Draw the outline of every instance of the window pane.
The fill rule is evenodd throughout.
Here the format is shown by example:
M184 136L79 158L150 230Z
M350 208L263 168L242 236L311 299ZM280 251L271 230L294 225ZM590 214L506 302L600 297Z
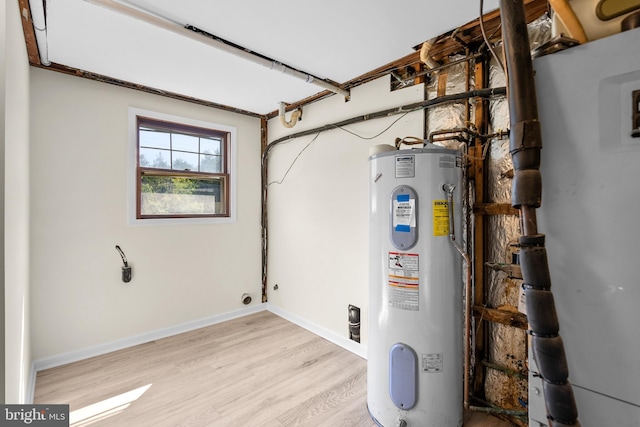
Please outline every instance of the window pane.
M182 151L188 151L196 153L199 151L199 138L193 136L175 133L172 133L172 149Z
M200 154L200 172L218 173L222 173L223 171L221 167L221 156L214 155Z
M159 148L170 149L170 134L162 131L158 131L147 128L140 128L139 137L140 141L140 146L142 147Z
M219 139L215 139L201 138L200 143L200 152L206 154L221 154L221 145L222 141Z
M141 215L187 215L224 214L226 210L224 192L224 178L206 179L200 179L176 177L150 176L144 175L141 181Z
M172 169L184 171L185 170L194 171L198 172L198 154L194 153L190 153L180 152L173 151L173 160Z
M170 152L167 150L154 149L146 148L140 148L140 166L145 167L149 167L165 169L170 169Z

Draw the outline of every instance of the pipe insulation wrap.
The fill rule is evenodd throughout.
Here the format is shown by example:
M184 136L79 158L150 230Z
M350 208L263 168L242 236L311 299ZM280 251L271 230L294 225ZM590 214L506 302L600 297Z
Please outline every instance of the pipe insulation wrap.
M437 38L433 38L423 43L419 54L421 62L422 62L430 69L436 68L440 65L430 57L430 52Z
M556 384L543 380L542 384L548 415L550 419L566 425L576 425L573 420L576 420L578 415L576 410L573 391L570 383Z
M528 343L531 338L525 331L512 327L492 324L487 322L486 334L489 341L487 358L515 370L520 370L527 364L528 353L531 349ZM513 173L513 165L510 152L510 137L491 139L486 158L487 192L488 202L501 203L510 203ZM507 263L511 261L511 255L521 233L519 218L514 215L490 215L487 220L487 231L492 237L486 241L488 251L486 260L502 260ZM524 402L528 401L528 380L511 377L499 371L488 370L483 389L487 401L502 408L511 405L515 398ZM486 300L493 307L507 306L516 309L519 305L521 280L509 277L503 272L490 270L485 284ZM489 108L490 129L507 131L510 127L509 110L507 98L493 98L488 102ZM531 50L551 40L552 34L550 17L546 14L527 25ZM500 87L506 85L505 73L491 55L488 59L488 87ZM497 41L495 48L499 57L503 57L502 41Z
M549 0L549 4L565 27L569 33L568 37L578 40L582 44L587 43L589 40L583 27L568 0Z
M514 159L515 176L512 186L512 205L519 209L522 222L521 250L520 257L531 330L535 338L532 342L532 351L536 361L540 360L539 371L543 381L543 391L548 417L553 422L569 425L579 425L577 409L572 387L568 380L568 369L564 368L566 357L561 340L547 341L556 337L559 329L554 302L550 292L551 283L544 244L545 238L537 229L536 210L541 204L541 181L539 153L542 146L538 116L535 83L523 2L519 0L500 0L501 20L506 61L509 72L508 85L510 121L512 127L510 150ZM520 159L520 153L535 152Z
M555 307L553 295L550 291L531 289L525 288L525 294L527 313L527 318L530 330L535 337L537 335L550 337L559 335L559 323Z
M540 207L541 203L542 183L541 174L538 169L527 169L523 170L515 170L512 186L512 207L519 208L524 205L536 208Z
M535 341L534 348L534 358L539 369L545 371L547 376L546 380L553 383L563 384L567 382L568 374L568 366L561 336L549 337L543 337L533 336L531 341Z
M547 254L544 246L531 246L526 243L534 239L520 238L520 264L523 275L525 279L525 284L536 289L550 290L551 286L551 280L548 268ZM537 238L544 243L544 235L538 235Z
M536 121L525 121L516 123L512 128L510 134L510 151L514 168L518 170L527 169L537 169L540 164L540 153L542 146L540 122Z

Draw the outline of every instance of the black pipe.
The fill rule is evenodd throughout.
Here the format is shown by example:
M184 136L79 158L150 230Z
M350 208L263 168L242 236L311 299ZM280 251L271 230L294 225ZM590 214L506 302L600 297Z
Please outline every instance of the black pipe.
M476 97L489 98L496 96L502 96L506 94L506 87L481 89L443 96L394 108L384 110L369 114L354 117L335 123L322 126L282 137L268 144L262 153L261 164L262 198L261 196L262 216L261 224L262 240L262 283L264 290L267 286L268 229L267 199L268 195L267 169L268 157L272 148L281 143L293 139L339 128L346 125L353 124L369 120L387 117L435 107L444 104L468 99Z
M515 173L512 188L512 205L520 211L522 234L520 238L520 256L529 326L529 332L532 336L532 352L543 381L543 389L549 425L553 427L566 425L580 426L574 395L568 377L568 368L563 344L559 332L559 325L552 292L544 235L538 233L535 209L541 205L541 194L540 153L542 146L540 126L538 114L533 70L523 0L500 0L500 7L508 80L508 95L511 127L510 138L510 147Z
M342 127L348 125L374 119L393 116L393 115L404 114L411 112L434 107L440 105L468 99L476 97L487 98L500 95L506 94L506 87L499 87L495 88L490 88L474 90L448 95L389 109L354 117L335 123L322 126L282 137L268 144L267 148L263 156L263 163L267 154L268 150L272 147L282 142L292 139Z

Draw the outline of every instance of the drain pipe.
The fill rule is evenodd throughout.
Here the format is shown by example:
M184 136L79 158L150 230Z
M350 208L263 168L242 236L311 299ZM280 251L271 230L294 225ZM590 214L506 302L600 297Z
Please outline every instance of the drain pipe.
M302 108L299 108L293 111L289 120L287 120L285 112L286 106L284 102L279 102L279 119L282 126L286 128L293 128L300 119L301 121L302 113Z
M141 8L133 7L111 0L83 0L87 2L147 23L210 46L243 59L296 78L343 96L348 100L350 96L350 92L331 83L254 52L249 51L239 46L231 44L201 30L189 25L184 25Z
M501 19L508 74L508 95L511 130L510 135L510 147L515 173L512 185L512 206L520 211L521 230L520 245L520 256L529 326L532 339L532 352L542 378L549 427L580 426L573 390L568 378L568 367L563 343L559 333L559 324L554 302L545 246L545 236L539 233L537 227L536 209L541 205L541 194L542 188L540 168L541 133L538 114L533 70L523 0L500 0Z
M45 15L43 0L29 0L29 8L31 12L31 17L33 24L39 56L40 64L46 66L50 66L51 64L48 58L48 54L47 33Z

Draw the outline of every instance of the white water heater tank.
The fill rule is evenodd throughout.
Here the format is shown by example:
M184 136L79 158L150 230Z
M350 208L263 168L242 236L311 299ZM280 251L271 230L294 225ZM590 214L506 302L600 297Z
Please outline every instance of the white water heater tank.
M450 241L450 213L445 186L454 186L452 205L455 230L461 231L461 158L458 152L435 146L428 146L422 149L387 151L370 156L370 216L370 292L367 387L367 404L370 415L377 424L384 427L408 426L461 427L463 422L463 298L462 258Z

